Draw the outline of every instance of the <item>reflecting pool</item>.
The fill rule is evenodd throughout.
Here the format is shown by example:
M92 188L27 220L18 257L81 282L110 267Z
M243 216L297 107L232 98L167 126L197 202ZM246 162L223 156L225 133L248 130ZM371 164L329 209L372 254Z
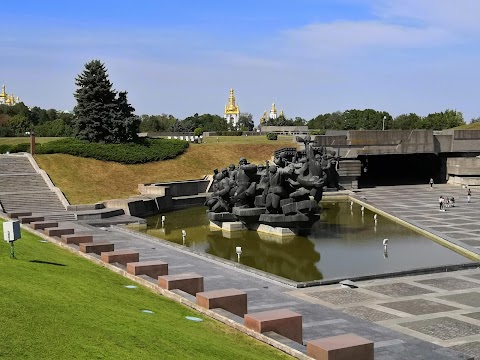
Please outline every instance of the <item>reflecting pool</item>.
M237 262L236 246L242 246L240 262L245 265L295 281L307 281L376 274L427 267L466 263L471 260L405 227L378 215L376 226L374 219L374 212L365 209L363 216L359 204L354 204L352 210L349 202L322 202L321 219L313 225L311 233L308 237L298 236L283 239L253 231L227 232L211 229L206 214L206 207L191 208L163 214L167 218L162 229L161 215L147 218L147 229L142 231L153 236L184 245L198 252L202 252ZM384 251L383 240L388 238L388 252ZM182 240L182 229L186 230L187 235L185 241Z

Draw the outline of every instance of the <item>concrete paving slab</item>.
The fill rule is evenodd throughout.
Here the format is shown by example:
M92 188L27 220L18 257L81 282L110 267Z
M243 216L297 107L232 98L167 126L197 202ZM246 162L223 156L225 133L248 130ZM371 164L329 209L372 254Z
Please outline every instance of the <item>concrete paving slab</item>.
M438 297L440 298L452 302L474 307L480 307L480 292L470 292L466 293L455 294L444 296Z
M398 302L380 303L379 305L390 308L410 314L415 315L422 315L449 311L458 310L457 308L443 304L428 300L422 299L412 299L414 300L396 301Z
M376 285L365 287L365 289L383 294L389 296L394 297L398 297L411 296L432 293L433 291L421 287L406 283L400 282L393 283L380 285Z
M450 291L478 288L480 284L464 280L453 277L444 277L442 278L436 278L424 280L419 280L415 282L431 286Z
M473 335L480 335L480 327L478 326L449 317L440 317L431 319L408 322L400 324L402 326L421 333L444 340L445 340Z

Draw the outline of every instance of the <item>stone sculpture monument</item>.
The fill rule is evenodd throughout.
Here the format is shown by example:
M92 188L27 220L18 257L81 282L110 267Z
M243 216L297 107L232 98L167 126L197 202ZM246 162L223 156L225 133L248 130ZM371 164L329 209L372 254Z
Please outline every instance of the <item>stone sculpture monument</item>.
M245 158L241 158L237 169L233 163L228 169L214 170L214 181L212 185L212 196L204 204L209 207L208 214L209 220L220 227L225 222L241 222L246 228L262 231L261 228L287 228L294 234L308 230L314 222L319 219L319 211L318 202L322 199L324 188L331 188L340 189L336 167L338 159L335 152L324 148L313 148L311 137L307 136L303 138L296 138L305 144L305 151L301 152L294 149L282 149L275 152L273 163L255 165L249 163Z

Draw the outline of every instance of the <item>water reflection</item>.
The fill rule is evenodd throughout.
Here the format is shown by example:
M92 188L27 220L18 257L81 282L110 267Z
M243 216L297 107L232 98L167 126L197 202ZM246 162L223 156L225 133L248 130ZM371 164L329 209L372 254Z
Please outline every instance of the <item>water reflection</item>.
M163 229L160 221L161 215L148 218L146 233L182 245L182 229L186 230L185 246L195 250L237 262L236 246L242 246L241 264L296 281L315 280L354 276L449 264L470 262L470 260L400 225L380 216L375 221L373 212L365 208L362 216L361 207L355 203L352 207L349 202L322 202L321 220L313 224L309 238L298 236L281 238L252 231L232 232L211 229L203 207L193 208L167 213ZM384 252L383 242L385 238L389 238L388 253Z

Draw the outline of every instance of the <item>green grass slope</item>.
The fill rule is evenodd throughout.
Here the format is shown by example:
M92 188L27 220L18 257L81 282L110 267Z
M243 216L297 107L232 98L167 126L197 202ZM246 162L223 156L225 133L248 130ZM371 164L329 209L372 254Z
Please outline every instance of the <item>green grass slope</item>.
M5 359L277 359L290 357L237 331L208 318L201 322L186 321L185 316L204 317L191 310L141 287L130 289L123 287L132 283L123 277L73 254L50 243L42 243L38 237L22 231L22 239L17 241L15 246L17 259L9 259L10 245L0 240L0 358ZM143 309L152 310L153 314L142 313Z

